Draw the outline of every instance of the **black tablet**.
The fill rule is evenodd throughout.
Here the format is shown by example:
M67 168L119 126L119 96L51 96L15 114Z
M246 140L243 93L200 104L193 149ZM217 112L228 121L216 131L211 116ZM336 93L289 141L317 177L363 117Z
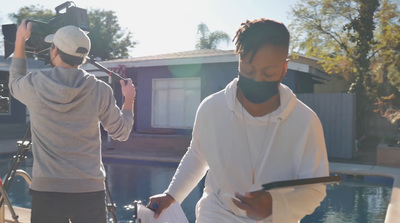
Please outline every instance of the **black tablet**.
M291 187L302 186L316 184L331 184L338 183L342 181L342 177L336 175L334 176L318 177L312 178L298 179L294 180L278 181L265 184L262 185L262 190L268 190L280 188Z

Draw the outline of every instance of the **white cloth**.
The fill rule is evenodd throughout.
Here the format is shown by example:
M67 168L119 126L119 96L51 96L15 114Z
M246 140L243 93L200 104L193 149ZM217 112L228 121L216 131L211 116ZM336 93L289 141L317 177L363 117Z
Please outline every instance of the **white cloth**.
M181 162L166 192L174 197L177 202L182 202L207 172L204 192L196 207L197 222L256 222L246 218L246 213L235 206L229 196L222 196L226 194L243 193L259 188L263 184L275 181L325 176L329 175L329 170L323 130L319 119L313 111L300 101L296 97L288 87L283 84L279 85L280 107L271 113L262 117L253 117L246 111L236 99L237 79L234 79L225 89L206 98L198 108L190 147ZM324 198L326 193L324 184L315 186L299 187L290 191L270 191L273 201L272 216L260 222L286 223L299 222L306 214L311 214ZM252 184L252 168L255 168L255 185Z
M162 211L162 212L158 218L154 218L154 212L150 209L146 207L142 204L138 204L137 209L137 222L144 223L187 223L189 222L181 207L179 203L175 202L170 206L166 209Z

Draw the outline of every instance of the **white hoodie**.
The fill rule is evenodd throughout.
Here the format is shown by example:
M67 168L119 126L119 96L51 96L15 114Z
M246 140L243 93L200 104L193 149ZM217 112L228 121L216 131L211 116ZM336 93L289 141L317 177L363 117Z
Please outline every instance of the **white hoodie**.
M233 195L236 191L242 194L261 188L262 184L277 181L325 176L329 176L329 170L323 130L319 119L315 113L298 99L288 87L282 84L279 86L280 102L280 108L262 117L253 117L244 109L236 98L237 86L237 77L223 90L207 97L198 108L190 147L181 161L169 187L165 192L174 197L177 202L182 202L208 171L206 178L204 192L196 207L196 214L197 222L256 222L246 217L246 213L235 206L228 195ZM326 196L325 185L309 187L300 187L293 190L270 190L273 202L272 215L261 222L287 223L298 222L306 215L311 214ZM255 171L255 184L252 183L253 167Z

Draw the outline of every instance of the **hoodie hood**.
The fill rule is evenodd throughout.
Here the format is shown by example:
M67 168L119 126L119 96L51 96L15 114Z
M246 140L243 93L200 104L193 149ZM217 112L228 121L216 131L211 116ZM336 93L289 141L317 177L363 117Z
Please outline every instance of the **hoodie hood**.
M296 104L297 99L295 95L290 88L285 85L281 83L279 87L280 105L276 110L271 113L261 117L254 117L245 112L246 121L254 123L264 124L269 121L273 122L277 122L278 120L283 122L290 114L293 110ZM224 90L225 98L227 104L230 110L237 115L242 116L242 107L236 97L237 90L237 86L238 78L235 78L228 84Z
M36 96L44 103L50 107L50 108L60 112L66 112L79 105L89 94L95 87L96 79L94 76L81 69L54 67L52 70L37 72L37 77L33 79L33 83L36 87Z

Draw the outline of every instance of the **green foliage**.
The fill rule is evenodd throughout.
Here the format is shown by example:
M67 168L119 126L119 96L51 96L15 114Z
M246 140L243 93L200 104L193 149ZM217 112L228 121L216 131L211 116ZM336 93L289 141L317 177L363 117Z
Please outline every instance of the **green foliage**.
M361 49L368 49L368 45L372 43L370 39L371 35L364 35L363 31L367 34L366 27L373 27L370 21L367 21L366 15L360 16L363 13L360 1L338 0L325 0L321 1L311 0L302 0L295 4L291 12L293 22L289 25L293 38L292 46L292 51L305 52L306 56L312 56L322 59L321 64L327 73L342 73L346 79L352 82L357 78L355 77L360 70L360 66L356 62L361 59L367 57L368 53L364 53ZM370 19L372 14L368 14Z
M328 74L337 73L342 74L350 84L349 91L355 93L357 97L357 130L364 129L363 125L365 112L371 108L372 101L382 94L386 88L386 95L393 93L390 86L381 86L381 84L390 82L400 87L400 75L399 48L400 35L399 24L400 14L396 4L391 0L300 0L291 9L292 22L289 26L292 34L292 52L299 52L322 59L321 65ZM377 82L380 77L381 83Z
M29 5L31 6L27 6L20 8L18 12L9 14L10 19L18 24L20 24L23 19L29 19L37 21L39 21L47 23L55 14L52 10L46 9L43 8L43 6L37 5Z
M322 1L305 0L297 2L291 11L292 17L292 23L288 26L291 30L292 40L292 51L305 52L306 56L316 57L322 59L321 64L325 71L330 74L335 73L342 73L348 80L353 74L353 64L351 61L353 57L353 45L348 39L348 33L351 30L344 31L343 24L348 23L349 18L345 16L350 14L355 10L352 2L344 0L333 1L326 0Z
M229 35L224 32L220 31L218 31L210 32L206 24L202 23L201 22L198 26L198 30L197 32L199 36L199 39L196 45L196 49L217 49L218 45L221 41L226 41L228 45L230 39Z
M100 10L96 9L88 12L91 30L89 34L92 44L92 49L90 53L96 57L100 57L104 60L114 59L121 58L126 58L129 56L128 52L130 48L135 47L133 46L137 43L131 40L131 34L129 31L127 34L122 30L118 23L118 20L115 14L115 12L111 11Z
M380 11L376 15L377 20L380 25L375 35L377 42L375 55L372 59L372 66L371 66L373 77L377 84L381 89L378 93L378 95L389 95L393 93L391 90L391 85L395 86L400 91L400 20L399 11L396 4L386 0L384 0Z
M385 136L382 141L382 143L386 144L391 147L395 147L400 148L400 137L397 135L393 136Z

